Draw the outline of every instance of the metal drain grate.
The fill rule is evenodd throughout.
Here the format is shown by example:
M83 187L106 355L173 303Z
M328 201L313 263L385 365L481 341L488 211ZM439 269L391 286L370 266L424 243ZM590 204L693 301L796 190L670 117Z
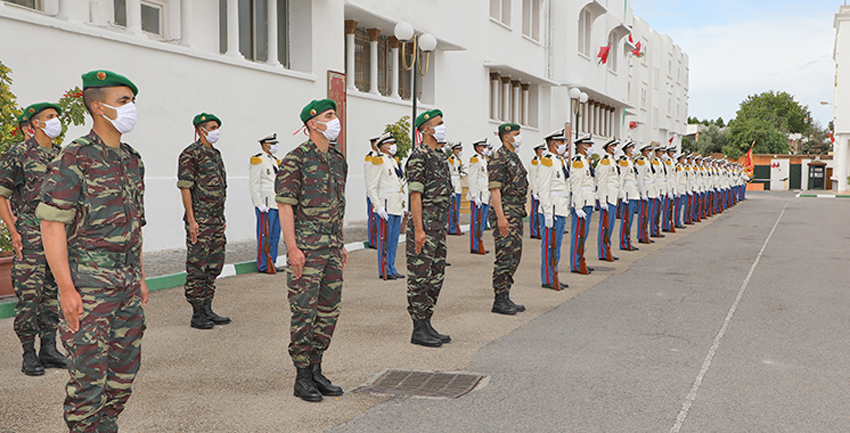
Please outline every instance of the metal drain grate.
M470 392L485 377L482 375L468 374L429 372L391 369L384 372L376 379L354 391L360 393L437 398L458 398Z

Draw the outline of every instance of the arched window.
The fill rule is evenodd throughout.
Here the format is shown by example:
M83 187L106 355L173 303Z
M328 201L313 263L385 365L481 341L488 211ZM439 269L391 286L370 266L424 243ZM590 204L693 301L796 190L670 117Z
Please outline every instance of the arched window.
M592 12L586 7L580 12L578 30L578 52L589 57L591 54L591 46L590 42L591 38L591 30L593 18Z

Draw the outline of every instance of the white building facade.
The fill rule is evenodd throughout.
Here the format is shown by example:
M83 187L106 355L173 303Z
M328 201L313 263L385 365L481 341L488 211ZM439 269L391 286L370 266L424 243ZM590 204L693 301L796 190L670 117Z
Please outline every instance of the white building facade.
M832 182L834 192L846 191L850 188L847 177L850 173L850 102L846 106L843 101L848 101L850 97L850 6L844 5L834 17L834 25L836 33L833 56L836 67L835 77L834 112L834 130L833 159L835 167L832 178L827 180Z
M411 75L402 66L403 49L410 52L410 44L401 44L392 35L397 22L411 22L417 34L432 33L438 41L426 74L420 77L416 98L421 109L438 107L444 111L449 140L466 142L466 158L472 151L468 143L487 136L496 145L495 128L506 121L523 124L522 159L531 160L533 146L551 131L564 127L595 135L600 143L610 137L662 143L686 133L688 70L688 56L666 36L657 34L620 1L552 0L433 0L429 2L365 0L326 1L292 0L0 0L0 59L13 70L13 89L22 105L59 99L64 91L80 84L80 74L97 68L124 74L138 85L139 123L125 139L143 154L147 176L145 250L179 248L185 243L180 195L176 185L177 155L194 139L191 118L201 111L214 113L223 119L220 148L228 171L227 235L232 241L254 238L253 213L247 187L248 157L260 151L256 140L276 131L281 142L281 156L304 140L304 135L291 135L300 128L299 111L309 100L329 97L331 76L344 76L347 82L341 93L345 101L345 150L349 165L346 224L366 221L363 163L370 137L380 134L386 125L411 114ZM588 94L588 99L577 124L568 91L574 87ZM606 64L601 64L596 54L604 46L610 46ZM89 125L68 132L69 139L86 133ZM644 57L630 53L639 40Z

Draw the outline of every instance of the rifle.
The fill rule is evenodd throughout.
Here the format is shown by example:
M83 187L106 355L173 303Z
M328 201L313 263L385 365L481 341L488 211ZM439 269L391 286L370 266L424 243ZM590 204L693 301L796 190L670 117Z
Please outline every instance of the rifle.
M262 245L263 255L265 257L267 269L266 272L269 274L276 274L275 263L275 258L272 258L270 252L270 230L268 218L264 215L267 213L261 213L261 223L263 231L262 235L263 239ZM266 208L268 201L266 197Z
M553 271L553 289L557 291L561 291L561 287L559 281L559 274L558 263L556 255L558 251L557 246L557 236L554 220L556 216L555 211L555 205L553 205L553 225L550 229L550 237L551 241L550 246L550 265Z
M387 221L379 217L381 226L382 234L382 243L381 250L379 253L381 256L381 272L383 280L387 281L387 270L388 244ZM385 199L385 212L388 208L388 200Z
M589 216L584 217L586 218L580 218L579 225L579 235L580 243L577 247L580 258L580 265L579 270L581 274L587 274L589 273L587 269L586 262L584 255L584 251L585 245L586 240L585 235L587 219Z
M603 218L603 230L605 235L603 240L607 240L609 244L605 245L606 251L606 261L613 261L611 252L610 239L610 226L609 219L607 213L610 212L610 205L607 201L607 198L605 198L605 203L609 210L604 212Z
M481 192L479 192L479 197L482 203L481 208L478 213L478 246L477 250L478 254L485 254L485 251L483 243L483 219L482 215L483 205L483 196Z

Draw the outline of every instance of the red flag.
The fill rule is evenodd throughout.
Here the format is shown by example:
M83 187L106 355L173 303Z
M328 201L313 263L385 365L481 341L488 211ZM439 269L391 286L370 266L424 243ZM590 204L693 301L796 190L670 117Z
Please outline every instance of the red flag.
M830 132L829 135L829 137L832 143L836 142L835 141L835 138L832 132Z
M629 34L628 37L629 42L633 44L634 44L633 38L631 34Z
M639 42L635 45L635 49L631 50L631 53L638 58L643 57L644 53L641 52L641 42Z
M672 144L673 140L674 140L675 136L673 136L668 140L669 144Z
M635 129L637 127L637 123L635 121L631 121L629 124L629 128L631 129Z
M608 45L601 47L599 52L597 56L600 60L599 63L604 64L606 65L611 46L611 44L608 44Z

